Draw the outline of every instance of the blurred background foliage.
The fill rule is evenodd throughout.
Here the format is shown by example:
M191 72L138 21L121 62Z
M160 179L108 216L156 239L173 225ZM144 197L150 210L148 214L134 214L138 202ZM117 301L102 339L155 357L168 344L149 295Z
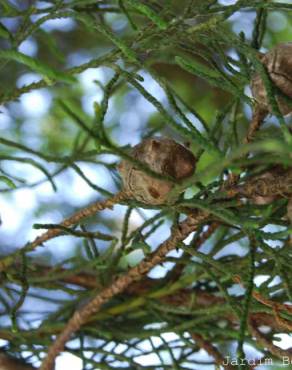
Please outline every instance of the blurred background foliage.
M30 1L2 0L0 6L0 130L1 212L0 247L2 256L9 255L41 233L33 228L34 223L55 223L94 200L115 193L122 187L116 167L124 150L149 136L160 135L171 137L188 145L199 158L197 169L203 175L188 190L189 197L223 179L227 169L242 170L241 160L228 163L227 168L218 167L218 154L207 147L219 148L226 157L240 148L248 128L254 103L250 97L249 80L256 66L244 46L264 52L281 42L292 41L292 5L290 1L151 0L147 1L113 0ZM174 216L169 210L149 209L136 204L115 206L114 211L104 211L85 221L80 230L99 231L111 236L110 241L64 236L53 240L22 258L20 253L15 253L15 263L2 273L0 336L4 350L38 366L50 341L50 335L55 335L70 317L76 307L95 295L101 286L107 285L115 274L119 274L142 259L167 237ZM216 310L203 312L191 308L164 306L158 301L175 282L170 275L173 266L185 266L173 290L188 288L221 296L223 288L234 302L243 294L241 287L215 274L210 276L200 257L191 258L177 250L169 256L166 263L150 272L151 279L157 279L157 287L152 284L148 291L132 296L129 292L113 301L68 345L67 354L60 357L57 368L88 369L215 368L211 358L206 356L188 334L193 326L199 326L199 332L207 334L224 354L235 354L238 326L231 328ZM202 246L201 251L223 263L231 263L230 271L242 273L245 280L248 267L248 241L245 235L236 236L240 227L223 224ZM291 163L291 146L284 142L278 119L271 114L257 135L256 142L262 144L246 167L250 171L270 165ZM262 265L259 257L258 283L266 294L280 293L275 298L281 302L288 302L292 264L279 261L274 265L272 256L263 254L267 261ZM282 259L291 258L287 251L287 222L282 220L287 202L281 200L272 205L246 207L239 216L252 218L272 214L274 218L266 221L267 232L283 231L282 236L266 243L271 248L283 248ZM91 289L63 279L87 272L95 282ZM249 337L244 350L251 358L268 353ZM282 346L291 347L291 339L285 330L281 334ZM230 309L226 303L222 309L226 314ZM113 89L108 87L116 73ZM285 124L291 128L291 120L288 116ZM278 272L284 270L285 278ZM104 140L103 131L109 140ZM283 368L279 365L270 368Z

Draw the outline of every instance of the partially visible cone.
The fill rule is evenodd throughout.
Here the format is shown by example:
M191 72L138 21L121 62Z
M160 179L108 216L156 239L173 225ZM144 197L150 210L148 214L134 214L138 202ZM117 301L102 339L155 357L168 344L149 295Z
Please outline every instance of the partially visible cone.
M272 81L275 85L287 98L287 99L279 94L276 96L279 107L282 114L285 115L292 113L292 42L285 43L281 43L262 56L261 61L266 68ZM261 77L257 72L252 78L251 85L252 94L259 105L267 110L272 113L272 109L269 104L265 87ZM290 97L291 102L288 101Z

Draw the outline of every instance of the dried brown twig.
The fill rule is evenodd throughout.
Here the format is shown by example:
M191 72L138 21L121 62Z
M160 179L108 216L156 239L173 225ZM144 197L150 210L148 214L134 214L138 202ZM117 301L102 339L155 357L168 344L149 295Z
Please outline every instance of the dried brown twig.
M285 311L289 313L290 315L292 312L292 305L290 304L283 304L264 298L261 294L257 292L253 292L253 297L259 302L271 308L272 308L276 321L281 328L286 329L291 332L292 328L292 322L284 319L280 317L280 311Z
M177 244L182 241L206 218L206 214L203 212L197 212L197 217L189 217L172 230L170 237L166 241L162 243L158 249L136 266L132 268L125 274L119 277L110 285L103 290L84 307L81 309L76 311L68 322L64 329L49 349L47 356L41 365L40 370L51 370L54 365L55 358L64 348L65 343L70 339L71 335L79 329L91 316L99 311L102 306L114 296L123 292L132 283L140 279L155 266L163 261L168 252L176 248Z
M243 143L246 144L251 143L249 142L253 141L255 133L256 133L262 124L264 120L267 115L268 111L259 106L256 106L254 109L251 121L249 126L248 131L245 138L244 139Z
M97 212L108 208L112 208L116 204L128 198L128 194L122 190L112 197L103 201L98 201L93 203L87 207L83 208L75 213L71 216L63 221L60 225L65 227L69 227L74 225L78 223L83 219L89 217L93 215ZM36 238L33 242L29 243L23 248L21 250L23 252L28 252L33 250L47 241L51 239L59 236L63 234L63 229L53 228L55 229L50 229L41 235ZM10 265L15 262L15 257L19 254L20 250L18 250L16 252L9 255L1 259L0 260L0 272L5 270Z

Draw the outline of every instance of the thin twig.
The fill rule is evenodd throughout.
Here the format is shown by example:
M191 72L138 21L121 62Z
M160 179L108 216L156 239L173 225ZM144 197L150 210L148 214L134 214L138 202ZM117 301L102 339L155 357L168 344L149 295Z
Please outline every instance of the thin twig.
M182 241L205 219L206 215L204 212L198 212L196 218L189 217L175 228L169 238L161 244L159 248L136 266L120 277L110 285L99 293L96 297L83 308L75 312L61 333L56 339L49 349L47 356L41 365L40 370L49 370L53 369L55 358L64 348L65 344L70 338L73 333L80 329L81 326L88 321L91 316L99 311L102 306L114 296L123 292L131 283L140 279L155 266L163 261L168 252L176 248L177 244Z
M254 110L252 117L252 119L250 123L248 131L245 138L244 139L244 144L251 143L249 142L253 141L255 133L257 132L264 120L267 115L267 111L259 106L257 106Z
M248 131L244 139L243 140L243 144L248 144L253 141L254 137L255 134L260 127L264 120L267 115L267 111L262 108L263 107L257 106L256 106L253 111L252 118L249 126ZM226 182L226 185L224 185L224 188L228 188L235 185L238 181L240 177L239 175L229 174L228 178Z
M65 227L69 227L77 224L83 219L89 217L93 215L97 212L108 208L112 208L116 204L128 198L128 193L121 191L112 197L103 201L98 201L78 211L68 218L63 221L60 225ZM1 259L0 260L0 272L5 270L10 265L15 262L15 258L19 255L20 252L26 252L34 250L45 242L51 239L60 235L64 232L62 229L55 228L49 230L36 238L33 242L29 243L23 248Z
M209 355L213 357L217 365L222 365L225 369L230 370L234 370L236 367L230 364L225 364L223 356L221 354L216 347L214 347L211 343L204 339L201 335L196 333L192 333L191 335L194 340L199 347L204 349Z
M249 329L252 334L256 339L259 344L263 347L268 349L270 353L281 359L285 358L289 359L290 363L292 360L292 350L291 348L286 350L284 350L276 346L265 337L259 330L255 322L254 321L252 315L249 320Z

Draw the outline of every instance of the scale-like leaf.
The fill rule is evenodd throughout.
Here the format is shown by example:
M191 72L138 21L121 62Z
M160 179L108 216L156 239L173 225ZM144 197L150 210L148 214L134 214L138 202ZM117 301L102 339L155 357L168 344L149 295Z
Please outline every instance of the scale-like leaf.
M12 60L20 63L25 65L30 68L34 71L42 75L45 79L55 81L55 80L70 83L72 83L76 81L74 77L64 72L58 71L54 69L42 62L20 52L13 50L0 50L0 59Z

